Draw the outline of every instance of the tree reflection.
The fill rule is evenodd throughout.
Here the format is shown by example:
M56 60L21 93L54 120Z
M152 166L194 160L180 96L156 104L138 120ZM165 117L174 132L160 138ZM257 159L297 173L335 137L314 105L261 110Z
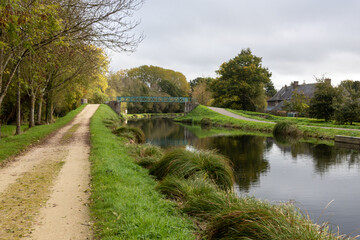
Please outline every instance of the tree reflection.
M264 150L267 146L266 141L266 137L258 136L223 136L219 137L215 137L202 139L197 140L195 147L202 149L217 149L222 154L228 157L232 161L234 169L237 184L238 184L241 190L248 191L252 185L256 185L259 181L261 174L266 173L269 169L269 162L264 157Z
M339 147L330 146L325 144L316 144L300 142L297 142L286 145L280 144L277 141L276 143L280 149L285 153L291 153L293 159L297 159L298 155L303 155L308 156L313 159L314 167L316 173L322 174L328 173L329 169L337 165L346 165L350 168L355 165L360 165L360 158L359 151L354 149L350 149Z

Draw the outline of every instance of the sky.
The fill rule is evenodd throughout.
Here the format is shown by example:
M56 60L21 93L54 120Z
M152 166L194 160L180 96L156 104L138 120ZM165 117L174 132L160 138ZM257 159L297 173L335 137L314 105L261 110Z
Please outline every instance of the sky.
M230 60L240 53L242 49L250 48L253 54L262 58L262 65L268 68L272 75L271 79L276 89L295 81L310 83L316 82L316 78L326 77L332 79L333 85L337 85L343 80L360 80L360 0L220 0L146 0L143 6L134 14L133 19L141 21L138 27L134 30L133 34L143 34L145 37L134 53L116 52L108 51L110 62L110 70L114 72L123 69L128 69L145 65L152 65L174 70L183 73L188 81L200 77L217 77L216 71L221 64Z

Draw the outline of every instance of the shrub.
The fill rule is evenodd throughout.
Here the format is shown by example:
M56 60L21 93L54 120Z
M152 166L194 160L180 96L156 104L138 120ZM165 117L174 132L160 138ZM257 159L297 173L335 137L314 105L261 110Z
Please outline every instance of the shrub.
M168 175L174 175L186 179L198 175L204 178L209 178L222 189L227 190L231 190L233 185L234 179L233 171L230 164L230 161L225 157L212 151L190 151L181 149L177 149L167 153L159 162L155 164L150 173L155 176L160 180L164 178Z
M297 128L296 124L290 121L281 121L276 124L273 129L273 135L276 136L295 136L293 137L301 136L301 131Z
M138 143L144 143L146 139L144 134L142 130L140 128L134 127L124 126L122 126L117 128L112 132L118 136L126 138L133 142Z

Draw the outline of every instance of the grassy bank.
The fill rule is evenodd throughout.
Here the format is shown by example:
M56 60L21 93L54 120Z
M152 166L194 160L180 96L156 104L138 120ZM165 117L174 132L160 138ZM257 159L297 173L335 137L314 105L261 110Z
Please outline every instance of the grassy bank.
M175 119L175 121L186 122L190 122L196 124L201 124L202 118L210 118L212 126L221 127L230 127L243 130L244 131L254 131L265 132L269 133L272 132L273 124L269 123L263 123L246 121L226 116L209 109L205 106L199 105L195 109L185 116L180 117Z
M206 118L210 119L213 126L228 127L239 129L246 131L255 131L260 132L271 133L275 125L271 123L264 123L254 122L237 119L223 115L211 110L204 106L200 105L188 114L188 115L174 119L177 121L186 122L191 122L195 124L201 124L202 119ZM327 127L326 125L322 125L322 127L313 125L309 126L301 125L295 122L297 125L303 136L312 138L327 139L334 139L335 135L340 135L349 136L360 137L360 131L356 131L335 129L321 128L323 127ZM241 113L238 111L231 110L231 112L236 113ZM240 114L246 117L249 116L245 114ZM342 126L336 125L337 128ZM279 121L283 118L279 117ZM257 119L261 119L259 116ZM293 118L294 121L297 119ZM303 123L305 124L305 120Z
M97 239L196 239L192 232L194 229L191 222L174 209L174 203L164 200L162 197L155 189L156 183L148 174L148 170L142 168L134 163L134 159L129 154L125 139L116 136L104 125L104 119L116 117L115 113L106 105L101 105L91 121L91 142L92 148L90 157L92 164L92 197L91 212L95 223L94 228Z
M14 126L2 126L2 130L5 136L6 137L0 138L0 163L6 159L21 152L31 145L38 142L56 130L64 126L70 122L85 106L84 104L78 108L70 112L65 116L56 120L56 122L52 124L36 126L27 130L20 135L14 136L12 134L14 130ZM26 129L26 127L22 127L22 129Z

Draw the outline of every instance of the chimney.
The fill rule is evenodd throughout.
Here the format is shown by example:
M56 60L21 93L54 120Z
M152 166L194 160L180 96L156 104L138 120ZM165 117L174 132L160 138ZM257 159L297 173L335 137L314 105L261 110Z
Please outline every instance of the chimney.
M294 89L298 87L299 83L298 81L294 81L293 84Z
M325 83L331 85L331 79L329 78L325 78L324 81Z

